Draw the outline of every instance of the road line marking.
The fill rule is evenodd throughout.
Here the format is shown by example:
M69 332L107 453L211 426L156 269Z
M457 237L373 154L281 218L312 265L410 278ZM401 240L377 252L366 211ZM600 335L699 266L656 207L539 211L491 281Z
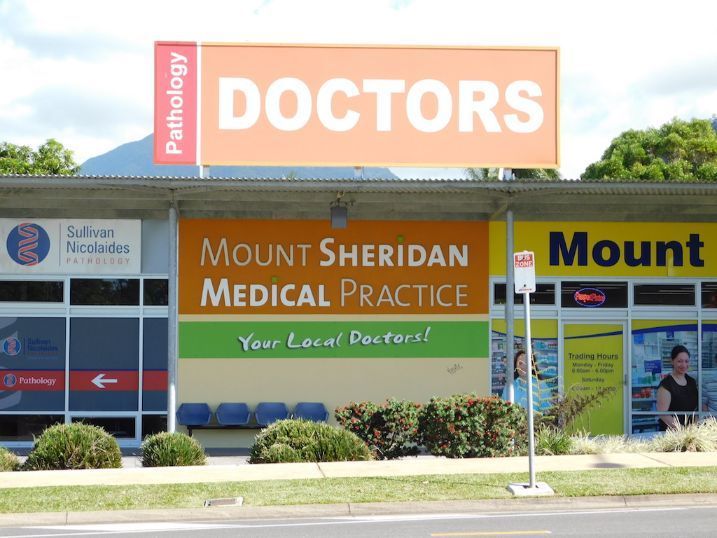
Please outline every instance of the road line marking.
M492 531L494 532L487 531L482 532L442 532L444 533L437 532L430 535L433 536L542 536L546 534L554 534L549 531Z

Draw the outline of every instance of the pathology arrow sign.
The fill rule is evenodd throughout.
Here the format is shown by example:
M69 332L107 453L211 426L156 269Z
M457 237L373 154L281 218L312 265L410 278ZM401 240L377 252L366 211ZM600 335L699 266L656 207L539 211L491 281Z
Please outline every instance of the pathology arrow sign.
M92 383L101 389L106 389L105 384L114 384L118 383L118 379L114 378L105 378L105 373L100 373L96 377L92 379Z
M134 391L138 390L139 385L138 378L139 380L138 371L70 371L70 391Z

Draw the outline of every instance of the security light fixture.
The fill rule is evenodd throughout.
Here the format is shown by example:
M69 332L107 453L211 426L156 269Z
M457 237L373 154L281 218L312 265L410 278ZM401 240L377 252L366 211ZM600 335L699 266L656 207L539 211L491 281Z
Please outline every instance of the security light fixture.
M330 205L330 213L331 227L334 229L343 229L347 227L348 219L348 207L349 203L342 200L344 193L342 192L338 192L336 198Z

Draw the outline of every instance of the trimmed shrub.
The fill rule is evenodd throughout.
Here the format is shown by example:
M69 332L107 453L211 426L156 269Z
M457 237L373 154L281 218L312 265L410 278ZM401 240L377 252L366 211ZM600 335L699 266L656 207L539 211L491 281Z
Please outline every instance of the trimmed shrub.
M288 419L275 422L263 430L257 435L255 443L252 447L250 453L249 463L325 462L332 461L364 461L372 459L370 451L360 438L352 433L326 424L303 420Z
M381 405L370 402L351 403L335 410L335 418L343 428L355 434L363 440L377 459L393 459L418 453L417 439L418 435L418 416L421 406L413 402L393 399L389 399Z
M563 430L551 427L541 427L535 433L535 453L538 455L563 455L572 453L573 439L568 433Z
M18 470L20 466L19 460L17 456L13 453L3 447L0 447L0 472L13 471Z
M81 423L60 424L49 427L37 439L23 467L24 470L97 469L121 467L121 453L116 440L102 428Z
M142 466L147 467L196 466L206 464L206 455L201 445L193 438L183 433L174 433L162 432L146 437L141 446Z
M519 406L495 397L480 397L475 394L459 394L448 398L434 398L422 408L419 418L419 439L431 454L453 458L511 456L519 454L527 441L525 411Z

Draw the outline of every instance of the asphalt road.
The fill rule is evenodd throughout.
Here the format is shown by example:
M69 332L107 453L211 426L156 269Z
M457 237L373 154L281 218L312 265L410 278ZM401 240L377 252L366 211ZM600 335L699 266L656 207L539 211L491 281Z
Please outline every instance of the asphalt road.
M409 537L445 538L460 537L503 536L658 537L699 537L714 536L717 531L717 506L694 507L582 510L571 511L452 514L316 518L225 521L221 523L191 523L175 522L153 523L121 523L41 527L27 527L0 529L0 538L11 537L39 538L96 536L133 537L250 537L254 538L287 537L333 538L384 537L398 538Z

